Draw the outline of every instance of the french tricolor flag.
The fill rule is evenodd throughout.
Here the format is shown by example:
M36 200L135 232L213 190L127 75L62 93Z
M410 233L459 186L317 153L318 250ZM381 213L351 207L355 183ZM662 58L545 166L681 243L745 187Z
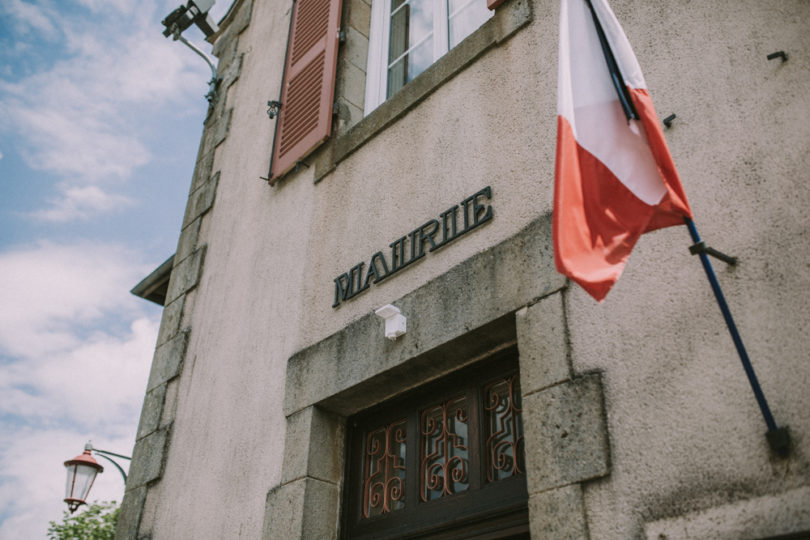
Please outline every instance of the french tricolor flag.
M626 36L606 0L561 0L558 96L558 119L553 226L555 261L558 271L579 284L597 300L602 300L620 276L631 251L641 234L660 228L684 224L684 218L691 218L691 211L661 129L640 68Z

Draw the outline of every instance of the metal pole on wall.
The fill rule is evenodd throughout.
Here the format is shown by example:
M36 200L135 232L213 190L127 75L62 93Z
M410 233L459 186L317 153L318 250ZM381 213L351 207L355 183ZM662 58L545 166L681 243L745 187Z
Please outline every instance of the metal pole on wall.
M708 256L710 254L719 258L730 264L735 264L736 260L705 246L701 240L694 222L689 218L684 218L694 244L690 248L691 254L698 254L735 346L768 429L766 436L771 449L781 456L788 456L790 449L790 440L787 428L777 426L747 353Z

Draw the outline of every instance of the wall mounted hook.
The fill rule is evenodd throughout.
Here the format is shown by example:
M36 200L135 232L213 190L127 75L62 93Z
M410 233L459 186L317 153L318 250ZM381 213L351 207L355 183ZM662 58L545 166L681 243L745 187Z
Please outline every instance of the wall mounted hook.
M767 55L767 60L772 60L777 58L781 58L782 62L787 62L788 58L787 54L783 51L778 51Z
M664 119L663 120L664 125L668 128L670 128L674 119L676 118L676 114L673 113Z
M267 110L268 117L273 120L279 113L281 107L281 103L276 100L268 101L267 104L268 109Z
M737 257L730 256L706 245L702 240L689 247L689 252L693 255L704 253L714 257L726 263L731 266L735 266L738 261Z

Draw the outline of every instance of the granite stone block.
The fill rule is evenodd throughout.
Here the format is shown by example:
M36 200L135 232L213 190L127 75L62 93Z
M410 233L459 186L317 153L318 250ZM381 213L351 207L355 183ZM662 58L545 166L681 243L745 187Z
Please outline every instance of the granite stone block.
M609 452L607 430L604 414L601 378L600 374L589 374L523 397L523 408L527 455L527 471L530 494L604 476L609 473Z

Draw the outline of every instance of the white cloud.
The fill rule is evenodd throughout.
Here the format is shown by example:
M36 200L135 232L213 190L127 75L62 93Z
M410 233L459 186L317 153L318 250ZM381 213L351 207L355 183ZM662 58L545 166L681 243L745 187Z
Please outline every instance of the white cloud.
M0 274L4 283L0 290L0 444L0 538L44 538L48 521L61 519L65 472L62 463L80 453L89 438L99 447L128 455L131 451L158 330L157 309L150 315L145 303L126 292L151 266L141 265L130 251L114 245L85 242L63 245L43 242L38 245L0 253ZM121 500L124 486L116 470L101 460L106 470L93 487L91 499Z
M107 198L104 204L78 204L76 189L96 185L126 182L138 168L148 163L157 149L149 149L162 117L172 118L186 111L199 111L210 72L203 62L183 46L162 37L159 16L165 7L154 2L120 2L115 5L87 0L85 4L95 14L63 12L53 19L63 40L61 59L53 59L43 68L41 62L30 64L35 71L17 80L0 80L0 131L7 133L29 168L55 174L70 182L72 192L62 189L57 193L58 201L35 215L56 221L88 217L95 211L108 211L112 202L119 204L124 201ZM33 6L15 0L16 12L36 10ZM43 23L28 22L27 27L44 33ZM14 15L20 20L39 20L30 14L27 19Z
M32 359L15 361L1 368L3 379L0 383L0 392L4 396L0 410L3 414L24 417L28 423L37 422L47 425L54 421L69 420L70 424L103 429L120 422L122 418L137 420L145 389L146 381L157 334L157 320L142 318L134 321L128 332L118 336L103 331L85 340L78 340L71 346Z
M30 4L21 0L6 0L1 12L14 22L17 31L24 34L33 31L46 36L53 37L56 33L56 29L51 21L55 18L53 11L43 6L39 5Z
M0 538L11 539L45 538L49 521L60 521L66 506L64 502L65 469L62 463L81 453L88 438L88 434L57 428L43 430L22 429L12 436L0 439L0 512ZM105 470L96 480L90 494L90 501L112 500L121 501L124 489L123 480L113 466L99 459ZM133 446L134 432L124 437L112 437L92 440L95 446L118 453L129 454ZM118 460L126 470L129 466L125 460Z
M108 213L114 210L133 204L132 200L124 196L106 193L98 187L90 185L82 187L70 187L64 186L61 190L62 198L52 199L50 208L37 211L30 214L36 218L44 221L59 222L65 222L77 219L84 219L99 213Z
M133 263L133 254L116 245L82 242L71 245L42 242L35 246L0 252L0 274L4 282L0 290L0 351L24 358L36 357L69 347L75 347L79 341L72 331L75 325L89 325L111 314L130 315L137 312L138 300L126 292L151 269L148 265Z
M60 107L54 104L49 97L42 96L43 104L28 105L18 100L16 107L10 106L8 113L9 120L21 129L26 144L24 154L31 169L55 172L63 176L70 176L87 183L108 180L122 180L128 178L135 168L148 162L150 155L143 143L130 133L115 128L104 120L106 104L101 100L93 111L90 103L76 101L71 105ZM51 80L58 84L67 96L79 92L70 81Z

